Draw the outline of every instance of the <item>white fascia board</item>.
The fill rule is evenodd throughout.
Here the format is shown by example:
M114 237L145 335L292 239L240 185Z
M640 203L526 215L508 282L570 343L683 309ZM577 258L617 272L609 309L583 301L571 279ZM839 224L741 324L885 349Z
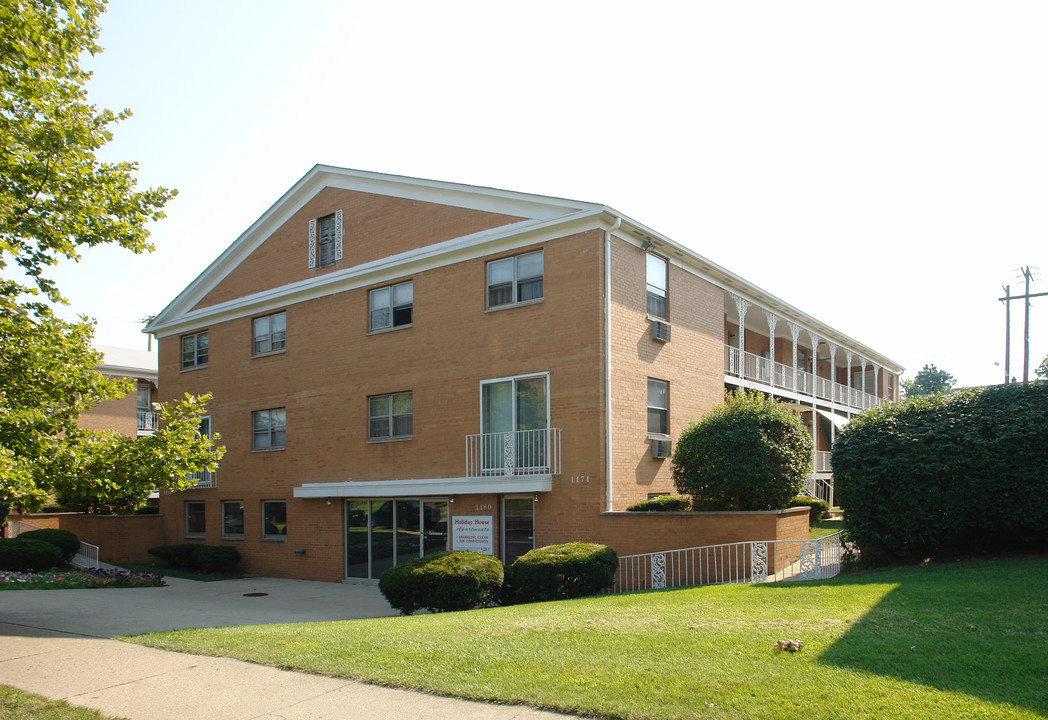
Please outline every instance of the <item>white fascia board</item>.
M552 492L552 475L502 476L486 478L440 478L409 480L313 483L307 483L293 488L293 496L297 498L336 498L419 497L465 495L470 494Z
M163 319L158 315L148 329L159 337L171 336L212 323L222 322L261 313L333 294L394 280L436 268L553 240L564 236L602 227L601 209L580 211L570 216L547 221L528 220L450 240L284 286Z
M647 238L653 242L655 251L680 268L707 281L723 290L743 296L754 304L814 332L821 337L835 342L843 348L847 348L896 374L901 374L905 368L885 356L831 327L686 247L614 210L607 208L608 212L622 218L623 223L616 235L640 248Z
M241 262L305 205L324 189L330 187L446 205L544 221L600 209L599 205L568 200L465 185L360 171L321 165L316 165L280 198L201 273L145 328L144 332L156 334L165 324L196 305Z

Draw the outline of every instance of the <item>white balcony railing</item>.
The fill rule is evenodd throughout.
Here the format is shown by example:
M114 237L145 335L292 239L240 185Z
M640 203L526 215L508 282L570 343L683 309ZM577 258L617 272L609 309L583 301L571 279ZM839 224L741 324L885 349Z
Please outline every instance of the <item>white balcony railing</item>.
M815 397L857 409L869 409L880 405L883 401L874 395L809 373L733 347L725 345L725 373L737 377L758 383Z
M152 411L140 411L137 412L137 429L141 432L152 432L159 429L159 413Z
M561 430L556 428L470 435L466 436L467 477L551 475L560 473L561 457Z
M201 472L193 473L189 478L197 480L194 484L187 487L186 489L206 489L216 487L216 472L202 471Z

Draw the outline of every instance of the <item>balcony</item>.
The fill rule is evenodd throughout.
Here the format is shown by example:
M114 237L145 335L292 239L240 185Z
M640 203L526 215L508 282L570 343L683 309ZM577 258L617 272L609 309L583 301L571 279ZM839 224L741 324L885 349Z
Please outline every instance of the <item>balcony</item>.
M159 429L159 413L152 411L145 411L139 410L137 413L137 429L140 434L150 434Z
M730 346L725 345L725 373L743 379L767 386L814 397L858 410L865 410L882 405L882 400L874 395L812 374Z
M534 476L539 475L553 475L561 473L561 430L554 428L470 435L466 436L467 478Z
M197 480L194 484L187 487L186 489L207 489L216 487L216 472L202 471L190 475L190 478Z

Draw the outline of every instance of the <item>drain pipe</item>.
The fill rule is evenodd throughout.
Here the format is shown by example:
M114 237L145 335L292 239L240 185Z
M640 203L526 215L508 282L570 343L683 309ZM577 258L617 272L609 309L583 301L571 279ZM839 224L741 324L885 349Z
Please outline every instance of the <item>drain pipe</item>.
M611 243L612 235L621 225L621 217L616 217L614 223L605 232L605 259L604 266L605 276L604 280L605 304L605 336L604 359L605 391L606 402L605 407L606 433L606 511L610 513L613 509L613 478L612 431L611 392L612 388L611 377L611 266Z

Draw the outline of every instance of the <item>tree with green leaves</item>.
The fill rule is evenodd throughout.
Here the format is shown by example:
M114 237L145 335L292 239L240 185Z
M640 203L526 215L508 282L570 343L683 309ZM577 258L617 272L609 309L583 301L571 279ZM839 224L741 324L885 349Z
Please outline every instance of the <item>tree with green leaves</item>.
M740 390L727 394L726 403L685 427L677 441L672 460L672 473L678 493L691 496L695 510L770 510L788 507L802 489L804 479L810 471L813 454L813 440L801 420L785 406L760 392Z
M90 347L94 325L85 319L70 323L57 318L49 305L66 302L46 271L63 260L77 262L82 248L114 243L137 254L149 251L147 222L163 218L163 207L175 192L164 188L136 190L135 163L100 163L94 154L112 138L111 126L130 115L97 108L87 101L85 85L91 74L79 66L83 55L99 53L97 20L105 5L102 0L0 0L0 269L6 272L0 283L0 502L32 510L50 497L88 495L109 506L131 504L153 488L177 488L189 483L188 474L214 468L223 451L197 432L207 398L189 398L161 410L165 426L151 437L136 441L113 433L82 431L77 425L78 415L103 401L120 397L132 390L131 382L105 378L95 370L103 356Z
M956 382L955 378L948 372L938 369L934 364L926 365L915 376L912 380L903 380L902 384L906 397L912 397L928 395L945 392L952 390Z
M1041 363L1035 370L1035 376L1039 378L1044 380L1048 380L1048 355L1046 355L1044 359Z

